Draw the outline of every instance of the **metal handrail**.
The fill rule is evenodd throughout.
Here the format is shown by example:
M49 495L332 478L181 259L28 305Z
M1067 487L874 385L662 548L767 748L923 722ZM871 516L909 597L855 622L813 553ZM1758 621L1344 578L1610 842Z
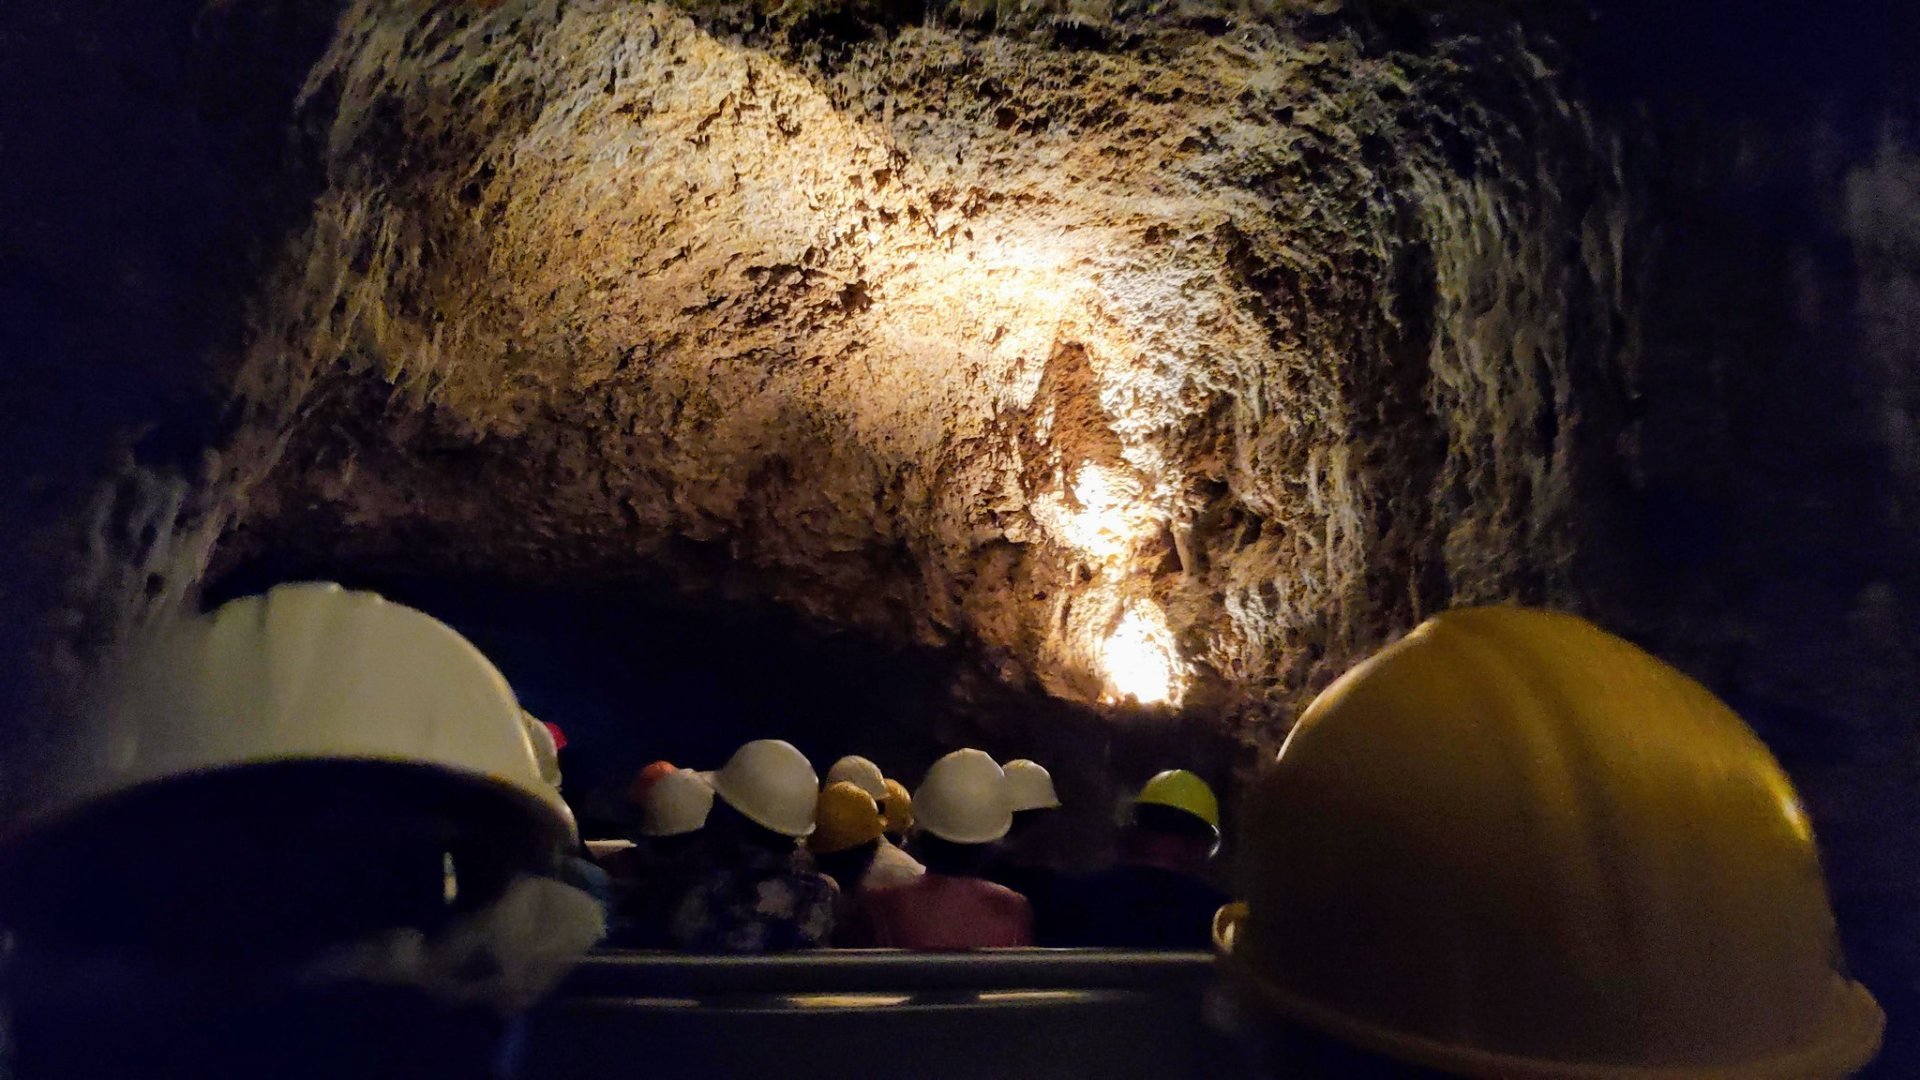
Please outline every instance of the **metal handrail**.
M1212 959L1208 953L1078 949L1003 949L958 953L930 953L893 950L836 950L754 957L712 956L633 951L605 951L582 960L557 992L559 997L676 996L734 993L799 993L955 990L1084 989L1151 989L1157 993L1197 991L1211 975Z

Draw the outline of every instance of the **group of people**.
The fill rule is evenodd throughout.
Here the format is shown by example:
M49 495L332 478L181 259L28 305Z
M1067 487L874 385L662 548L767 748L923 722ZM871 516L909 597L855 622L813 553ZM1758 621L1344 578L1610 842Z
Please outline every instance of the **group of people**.
M1043 820L1062 808L1050 771L1029 759L1000 764L979 749L959 749L935 761L913 793L862 755L844 756L829 768L823 786L809 760L789 742L764 738L743 745L718 771L700 772L657 761L638 772L627 794L640 812L630 847L604 851L599 863L611 872L609 945L749 955L826 946L951 950L1049 945L1205 948L1213 915L1228 898L1206 879L1220 841L1218 800L1204 780L1186 770L1169 770L1150 779L1133 800L1120 864L1092 875L1061 875L1031 843Z
M861 757L835 762L823 785L802 752L780 740L751 741L711 774L654 764L634 782L643 813L627 860L590 861L560 787L554 730L527 717L498 671L457 632L421 612L335 586L297 584L182 620L141 650L84 734L101 739L51 783L47 809L9 824L0 848L9 1044L23 1076L486 1075L489 1036L541 997L611 925L613 944L750 954L841 944L940 950L1040 944L1212 945L1226 1002L1217 1018L1270 1071L1292 1076L1843 1077L1872 1059L1885 1019L1869 991L1848 978L1809 820L1783 770L1744 722L1696 681L1576 616L1512 607L1453 609L1431 619L1322 691L1255 777L1240 808L1232 900L1207 882L1221 824L1215 794L1193 773L1161 772L1134 797L1121 864L1093 875L1064 876L1024 857L1020 835L1061 806L1045 768L963 749L935 761L913 793Z

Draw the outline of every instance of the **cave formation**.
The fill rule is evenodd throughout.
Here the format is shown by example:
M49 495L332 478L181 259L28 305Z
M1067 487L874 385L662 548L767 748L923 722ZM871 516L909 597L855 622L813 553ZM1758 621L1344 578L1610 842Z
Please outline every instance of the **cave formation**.
M157 4L137 15L89 0L0 37L0 90L62 95L63 117L8 115L14 144L39 157L5 186L6 295L46 317L9 328L19 419L9 432L9 641L21 738L4 763L9 806L29 805L52 764L87 753L87 675L145 620L284 568L358 579L435 577L591 590L644 580L703 606L766 605L888 656L934 655L922 731L1066 758L1096 732L1086 791L1178 745L1222 776L1276 742L1303 700L1380 643L1451 603L1516 600L1579 610L1675 659L1743 708L1796 772L1833 847L1841 874L1884 892L1882 833L1859 823L1920 818L1911 775L1913 652L1914 355L1920 355L1920 172L1911 105L1888 65L1808 58L1799 28L1750 19L1726 55L1784 60L1777 100L1702 60L1695 14L1597 39L1553 6L1370 4L642 4L598 2Z
M234 393L215 486L192 521L157 506L165 594L257 552L326 552L336 563L611 579L648 570L728 585L887 639L963 646L1003 683L1090 707L1171 708L1272 735L1295 704L1370 647L1445 603L1517 597L1577 604L1583 511L1610 482L1601 453L1632 377L1621 283L1626 206L1615 161L1521 38L1435 37L1419 51L1385 52L1331 26L1307 35L1290 19L1054 17L986 34L963 19L842 37L818 19L619 5L508 4L479 9L367 3L350 7L296 103L317 157L319 195L252 297L249 332L225 370Z

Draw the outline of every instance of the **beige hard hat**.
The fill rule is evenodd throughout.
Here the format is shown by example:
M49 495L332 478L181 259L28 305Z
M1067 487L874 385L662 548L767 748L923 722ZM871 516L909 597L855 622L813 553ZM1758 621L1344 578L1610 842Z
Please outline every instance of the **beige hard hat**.
M713 803L714 791L702 774L690 770L676 769L661 776L651 784L646 794L641 831L643 835L655 837L677 836L697 831L705 825Z
M1053 809L1061 806L1049 770L1029 759L1015 759L1004 766L1010 809L1014 812L1039 809Z
M795 746L783 740L765 739L746 743L710 779L714 793L753 822L776 833L797 838L804 837L813 832L815 808L819 792L818 777L808 760Z
M1870 993L1847 974L1810 824L1789 779L1753 730L1704 686L1637 647L1575 616L1510 606L1447 610L1336 681L1308 707L1247 802L1241 899L1216 916L1215 945L1225 971L1271 1021L1309 1028L1380 1055L1462 1076L1540 1080L1835 1080L1865 1066L1880 1045L1885 1018Z
M929 770L913 799L916 822L922 831L953 843L974 844L993 842L1005 836L1011 827L1012 817L1004 771L988 754L976 749L960 749L940 758Z
M179 618L137 641L102 693L102 752L72 761L49 810L53 814L137 787L212 770L295 761L369 761L426 766L512 798L538 819L556 842L569 844L576 835L573 816L554 785L543 779L521 708L500 672L462 636L436 619L371 593L314 583L280 586L263 595L235 600L206 615Z
M523 723L533 750L540 777L557 790L562 789L562 778L558 756L558 748L551 731L545 724L523 709L522 714Z
M830 768L825 781L827 785L843 781L855 784L878 802L884 802L887 797L887 791L882 772L874 762L860 755L848 755L840 759Z

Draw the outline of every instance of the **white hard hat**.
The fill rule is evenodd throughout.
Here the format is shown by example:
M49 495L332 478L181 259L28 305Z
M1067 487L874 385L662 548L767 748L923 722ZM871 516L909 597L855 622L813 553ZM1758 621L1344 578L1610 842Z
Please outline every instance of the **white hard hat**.
M748 819L776 833L799 839L813 832L815 808L819 792L818 777L808 760L795 746L783 740L762 739L749 742L736 751L723 768L709 775L714 792Z
M333 584L298 584L230 602L212 613L174 620L137 644L103 698L104 752L70 764L55 811L146 784L210 770L279 762L340 760L425 765L518 801L556 842L567 843L577 835L572 814L554 786L542 779L519 704L499 671L457 631L416 610Z
M830 768L825 781L827 785L839 782L851 782L871 796L878 802L884 802L888 795L881 770L870 760L860 755L849 755L840 759Z
M661 777L651 785L646 796L641 831L643 835L655 837L677 836L697 831L705 825L714 800L714 791L702 774L691 770L677 769Z
M989 755L976 749L962 749L942 757L929 770L913 797L915 819L919 829L949 842L969 844L989 843L1007 835L1012 821L1005 774Z
M542 780L558 790L562 788L562 776L559 764L558 749L551 730L530 713L522 710L523 723L533 750L539 774Z
M1061 806L1049 770L1029 759L1017 759L1004 765L1010 810L1014 812L1038 809L1053 809Z

